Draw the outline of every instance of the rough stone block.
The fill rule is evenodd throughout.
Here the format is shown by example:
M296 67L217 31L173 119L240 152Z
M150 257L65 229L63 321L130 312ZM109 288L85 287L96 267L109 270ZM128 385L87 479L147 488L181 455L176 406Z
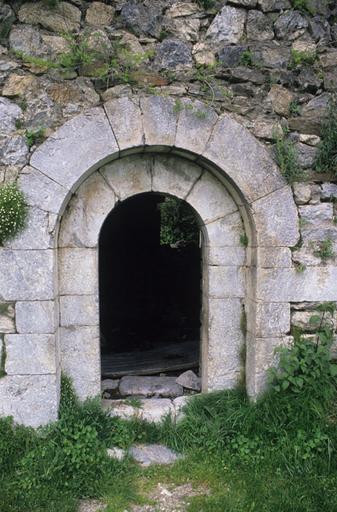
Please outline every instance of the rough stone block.
M233 266L209 266L209 276L208 274L209 284L208 293L210 297L214 298L237 297L244 297L245 269L241 267Z
M173 405L175 409L175 421L178 422L184 418L185 416L184 409L188 403L191 397L187 395L179 397L178 397L173 400Z
M62 206L67 196L67 189L63 187L33 167L26 166L21 172L18 179L19 185L25 196L28 205L39 208L46 211L58 214L62 213Z
M119 199L123 200L133 195L151 191L151 171L153 158L147 155L142 155L140 156L128 156L104 166L100 171Z
M263 303L259 302L257 303L247 298L245 305L245 309L247 318L247 330L259 338L264 337L277 336L281 336L290 331L290 303Z
M81 13L80 9L69 3L61 1L55 6L51 7L41 0L37 2L29 2L24 4L19 11L19 20L24 23L40 24L41 25L48 30L59 32L65 32L78 31L80 27Z
M23 334L37 333L38 334L54 334L56 327L56 320L55 301L32 301L30 302L16 302L16 325L18 333Z
M152 173L152 191L159 192L170 193L179 198L184 199L188 194L202 173L202 169L193 163L175 156L163 156L165 155L155 157Z
M149 399L144 399L140 400L140 407L134 407L122 400L103 400L103 408L108 411L111 416L116 416L125 419L137 418L152 423L161 423L168 415L174 419L175 411L172 401L166 398L151 398Z
M209 265L214 266L218 265L227 266L244 266L246 258L245 252L246 252L244 247L212 247L212 246L208 248L208 260Z
M58 393L59 383L56 375L36 375L32 376L26 375L18 375L14 376L6 376L0 380L0 416L13 416L15 422L36 428L46 424L57 419L58 399Z
M299 238L298 215L296 206L294 202L290 187L287 186L268 195L256 201L252 205L252 209L256 226L258 246L284 246L288 247L296 244Z
M321 267L309 267L304 272L300 273L293 269L279 268L281 269L258 269L257 274L257 300L276 302L326 301L333 301L337 300L337 289L336 285L337 279L337 267L331 266L323 266Z
M240 375L241 370L240 351L244 338L240 328L240 321L242 310L240 299L215 299L211 298L209 302L208 348L207 375L205 383L205 377L203 374L203 389L208 391L232 388L237 385Z
M257 258L258 266L266 268L290 268L292 265L292 254L290 249L285 247L259 247L257 250Z
M230 195L217 179L208 173L204 173L201 177L195 184L193 188L188 195L186 199L189 204L195 209L206 224L236 211L237 207Z
M176 132L177 116L174 110L174 103L173 99L160 96L151 96L142 98L140 104L143 117L143 122L145 138L145 143L147 146L170 147L174 145Z
M99 314L98 299L96 295L66 295L60 297L60 325L64 327L79 326L94 326L99 324Z
M109 102L104 105L105 110L111 125L119 147L120 151L127 150L140 147L144 145L144 135L142 117L141 111L138 102L127 97L123 97ZM122 122L120 116L121 112L123 112L123 117Z
M181 458L181 454L180 456L167 447L163 445L155 444L150 445L136 445L132 446L129 450L129 455L137 462L143 467L147 467L154 464L158 464L163 465L172 464Z
M223 115L218 121L214 129L211 137L203 153L203 157L212 161L220 167L223 171L240 189L248 202L254 201L282 187L286 183L265 147L261 144L241 125L227 115Z
M218 118L217 114L203 103L199 101L191 101L186 99L182 100L182 108L180 112L177 125L177 129L175 141L175 147L183 149L192 152L197 155L201 154L205 148L211 134L212 129Z
M176 377L135 376L123 376L120 381L119 390L121 395L126 397L131 396L158 397L167 398L172 398L182 395L183 391L182 386L176 383Z
M307 225L312 225L317 226L318 223L332 222L333 216L333 203L320 203L322 204L300 206L299 211L301 218L305 222L304 227L305 229Z
M307 203L310 201L312 194L311 185L306 183L295 183L293 186L294 197L296 204L302 205Z
M15 309L14 304L10 303L1 303L0 306L0 333L14 333L15 331Z
M53 275L54 253L52 250L27 250L29 251L0 249L0 299L7 300L48 300L54 298L54 286Z
M64 328L60 328L61 365L62 371L67 375L72 378L75 390L79 398L83 400L89 397L94 397L100 395L101 389L100 349L99 331L97 326L88 327Z
M106 218L115 205L116 197L111 188L100 174L95 172L82 184L69 203L62 220L59 238L59 247L97 247L101 228Z
M66 248L59 250L59 291L61 295L96 295L98 286L97 251L94 249Z
M228 6L224 6L219 14L215 17L206 34L206 37L212 41L216 45L224 42L230 44L234 44L238 43L243 35L246 18L246 12L244 9L240 9Z
M46 249L53 248L53 237L50 231L49 220L49 215L48 213L37 208L29 208L25 227L19 234L12 239L8 240L4 245L6 248L15 250L16 249L22 250L41 249Z
M79 115L67 122L34 152L31 158L31 165L36 168L56 182L69 189L75 190L82 181L94 170L113 158L117 157L119 152L117 144L104 111L100 108L93 108L86 113Z
M176 377L176 382L180 385L187 389L193 390L196 391L201 391L201 380L192 370L188 370L180 374L177 379Z
M56 353L55 338L53 335L37 334L8 334L5 337L6 355L7 353L5 368L7 375L31 375L35 374L39 375L56 373Z

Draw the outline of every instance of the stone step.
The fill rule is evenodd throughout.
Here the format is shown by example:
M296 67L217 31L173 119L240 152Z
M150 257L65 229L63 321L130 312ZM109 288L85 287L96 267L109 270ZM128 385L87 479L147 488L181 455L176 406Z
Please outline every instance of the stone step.
M173 398L183 395L183 386L182 386L176 382L176 377L162 376L125 376L121 378L119 385L119 392L122 397L129 397L133 396L142 397L150 397Z
M174 422L176 422L183 418L183 414L182 410L191 396L181 396L174 399L162 398L146 398L137 400L135 399L123 399L111 400L103 399L102 402L103 409L107 411L110 416L115 416L125 420L138 419L153 423L159 423L169 416Z

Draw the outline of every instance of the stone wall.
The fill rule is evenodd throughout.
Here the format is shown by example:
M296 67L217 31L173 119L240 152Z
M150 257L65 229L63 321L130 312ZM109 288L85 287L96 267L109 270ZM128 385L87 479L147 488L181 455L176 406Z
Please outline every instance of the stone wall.
M18 179L30 196L29 203L32 208L29 224L41 226L41 239L31 238L29 229L13 242L15 249L29 245L35 252L30 275L20 282L20 261L16 259L18 282L5 285L18 287L5 297L0 295L0 340L4 348L4 335L10 346L12 334L24 333L19 351L30 351L30 337L51 344L55 329L54 286L39 275L39 265L52 267L52 260L39 259L38 249L49 251L53 243L62 188L55 183L53 193L47 192L40 179L34 180L34 170L26 167L31 154L42 141L67 121L79 114L116 98L154 96L171 97L173 112L193 112L195 125L205 116L200 100L219 114L228 113L262 142L270 153L274 155L274 138L284 133L294 145L303 170L302 181L292 185L300 221L300 239L293 248L280 250L284 261L276 272L270 260L260 273L261 293L270 303L291 301L291 313L285 308L282 332L290 333L290 325L301 326L310 334L308 319L319 303L336 299L337 209L337 184L333 174L318 174L312 169L329 100L337 90L337 8L334 1L307 0L305 9L294 9L295 0L240 0L216 1L212 7L205 9L202 2L177 2L173 0L112 0L104 3L78 0L57 3L51 8L46 1L25 2L21 1L0 1L0 184ZM54 359L50 357L38 358L41 386L47 391L54 387ZM275 291L261 285L271 272L277 277L286 293L275 297ZM17 369L7 369L3 348L0 369L19 374ZM280 317L269 310L270 324L277 327ZM282 211L283 198L278 194L278 208ZM26 261L32 256L27 250L21 257ZM42 411L35 424L45 422ZM40 298L33 292L37 289L44 290ZM9 254L8 269L15 263ZM24 299L20 295L20 286L25 288ZM27 390L31 384L26 378Z

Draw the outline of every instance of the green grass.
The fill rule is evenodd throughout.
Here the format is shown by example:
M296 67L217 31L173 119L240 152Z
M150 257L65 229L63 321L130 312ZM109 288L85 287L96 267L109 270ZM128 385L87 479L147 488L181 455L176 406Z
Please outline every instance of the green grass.
M101 409L99 400L90 400L83 404L79 403L68 379L63 378L59 421L37 431L14 425L10 418L0 419L0 512L75 512L80 498L98 498L108 504L107 512L122 512L128 509L131 503L147 503L149 492L159 483L183 484L187 482L206 488L210 491L190 499L189 512L314 512L336 512L337 508L337 389L336 365L331 364L329 352L332 335L330 327L320 320L317 330L317 343L306 345L304 340L299 339L297 347L281 351L279 371L270 373L272 379L270 391L253 404L242 390L225 391L196 396L187 406L185 418L176 426L168 419L159 426L138 421L125 422L116 418L111 418ZM109 459L106 454L106 447L117 446L125 449L137 442L161 442L186 455L184 459L169 467L138 468L128 457L122 462ZM323 314L334 309L336 305L329 303L322 307Z

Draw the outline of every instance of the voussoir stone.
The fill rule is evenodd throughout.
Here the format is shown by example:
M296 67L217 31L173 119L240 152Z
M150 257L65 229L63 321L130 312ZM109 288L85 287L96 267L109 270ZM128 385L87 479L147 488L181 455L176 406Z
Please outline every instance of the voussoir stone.
M256 224L258 241L260 246L285 246L289 247L295 245L299 238L298 214L297 210L290 187L287 186L256 201L252 204L252 208Z
M143 122L145 138L145 144L151 146L173 146L175 141L176 131L177 117L174 109L175 103L172 98L165 98L161 96L151 96L147 97L141 98L141 109L143 116Z
M80 27L81 13L80 9L69 3L61 1L52 7L49 7L46 2L42 1L25 3L20 9L18 14L20 22L31 24L39 24L48 30L61 33L61 32L78 31Z
M199 166L194 163L178 157L170 155L155 156L152 172L152 190L156 192L169 192L181 199L184 199L188 194L195 183L200 177L202 170Z
M120 150L122 151L140 147L144 144L144 135L141 109L140 111L139 103L134 100L127 97L117 99L107 102L104 106L107 116L110 122ZM123 123L120 118L121 112L123 112Z
M203 156L218 165L237 185L245 196L247 201L250 202L275 190L284 186L284 180L268 152L265 147L261 144L241 125L227 115L223 115L218 121L204 152Z
M183 99L182 102L182 108L179 114L175 142L175 146L192 152L197 155L202 153L210 137L212 129L218 118L218 116L215 111L209 108L203 103L199 101L192 101Z
M175 377L159 377L125 376L120 380L119 389L120 394L125 397L130 396L158 397L167 398L171 398L179 396L183 394L183 387L177 383Z
M67 122L34 152L31 158L31 165L58 183L67 188L77 188L79 182L84 180L93 170L112 158L118 156L118 146L104 111L100 108L94 108L85 113L80 115Z
M100 171L106 181L113 189L118 199L123 200L133 195L151 190L151 179L152 157L145 154L144 155L136 156L131 155L117 160L102 167Z
M99 235L103 223L108 215L115 205L116 201L116 197L110 186L106 182L100 173L95 172L86 179L79 188L77 192L71 199L63 216L59 238L59 247L96 247L98 243Z
M219 14L214 19L206 33L206 38L208 38L215 44L225 42L235 44L239 42L243 35L244 31L244 26L246 19L246 10L228 6L224 6Z
M24 193L27 204L33 207L38 207L43 210L57 214L62 213L62 206L67 196L68 190L32 167L26 166L21 172L19 176L19 182L20 188Z

